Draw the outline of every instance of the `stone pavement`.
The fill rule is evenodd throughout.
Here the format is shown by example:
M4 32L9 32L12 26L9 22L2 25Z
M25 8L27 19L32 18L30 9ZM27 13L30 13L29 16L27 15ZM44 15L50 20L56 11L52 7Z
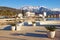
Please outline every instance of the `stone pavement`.
M46 29L44 27L34 27L35 28L27 27L27 28L25 27L25 28L23 28L25 30L16 32L18 31L0 30L0 40L60 40L60 29L58 29L56 30L56 37L54 39L51 39L47 37L47 32ZM22 33L24 33L22 34ZM32 29L33 29L33 30ZM26 32L26 33L25 32ZM24 34L25 33L25 34Z

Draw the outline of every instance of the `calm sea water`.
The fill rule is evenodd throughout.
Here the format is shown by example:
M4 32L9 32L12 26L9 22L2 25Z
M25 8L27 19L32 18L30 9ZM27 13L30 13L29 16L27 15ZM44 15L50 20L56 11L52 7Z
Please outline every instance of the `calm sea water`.
M45 20L50 21L60 20L60 18L48 18ZM32 26L32 24L29 25L27 21L26 23L25 21L24 26ZM40 26L40 23L38 22L36 22L36 26Z
M33 24L28 24L28 22L24 22L24 26L33 26ZM36 26L40 26L40 23L38 22L36 22Z
M48 18L45 20L52 20L52 21L56 20L60 20L60 18Z

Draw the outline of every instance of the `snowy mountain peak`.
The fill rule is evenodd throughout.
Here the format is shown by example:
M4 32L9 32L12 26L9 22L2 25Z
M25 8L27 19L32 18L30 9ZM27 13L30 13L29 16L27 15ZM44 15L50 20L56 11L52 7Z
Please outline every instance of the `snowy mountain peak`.
M30 10L34 9L38 9L42 7L45 8L47 7L44 6L25 6L20 8L23 10L30 9Z
M40 14L44 12L44 11L48 14L60 14L60 9L58 8L48 9L47 7L43 6L23 6L25 7L21 7L21 9L26 11L27 12L28 11L38 13Z
M52 8L54 9L50 9L53 11L60 11L60 8Z
M32 9L39 9L41 7L35 6L25 6L21 8L23 9L21 10Z

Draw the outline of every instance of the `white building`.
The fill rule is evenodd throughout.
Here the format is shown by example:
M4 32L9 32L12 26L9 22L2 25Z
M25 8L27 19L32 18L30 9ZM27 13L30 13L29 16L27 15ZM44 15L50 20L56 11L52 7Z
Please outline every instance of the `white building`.
M39 17L43 17L43 15L41 14L39 14Z
M20 19L23 19L23 16L21 12L20 14L19 12L18 17L20 17Z
M35 13L31 12L26 12L26 16L29 16L27 17L31 16L35 16Z
M45 17L46 16L46 12L43 12L43 14L39 14L39 17Z

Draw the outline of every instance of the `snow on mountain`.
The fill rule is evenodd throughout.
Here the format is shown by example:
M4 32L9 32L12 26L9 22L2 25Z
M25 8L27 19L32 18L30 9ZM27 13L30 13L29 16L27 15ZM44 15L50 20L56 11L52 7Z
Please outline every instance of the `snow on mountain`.
M47 7L43 6L25 6L21 7L22 10L26 10L30 11L37 10L46 10L49 11L47 10L56 11L60 11L60 8L58 8L48 9Z
M41 6L25 6L21 8L23 10L35 12L38 12L40 9L41 7L43 9L47 7Z
M28 11L35 12L40 14L44 12L44 11L48 14L60 14L60 9L58 8L48 9L47 7L41 6L23 6L25 7L21 7L21 9L26 11L27 12Z
M54 9L50 9L53 11L60 11L60 8L52 8Z
M24 10L29 9L29 10L34 9L39 9L39 6L25 6L20 9Z

